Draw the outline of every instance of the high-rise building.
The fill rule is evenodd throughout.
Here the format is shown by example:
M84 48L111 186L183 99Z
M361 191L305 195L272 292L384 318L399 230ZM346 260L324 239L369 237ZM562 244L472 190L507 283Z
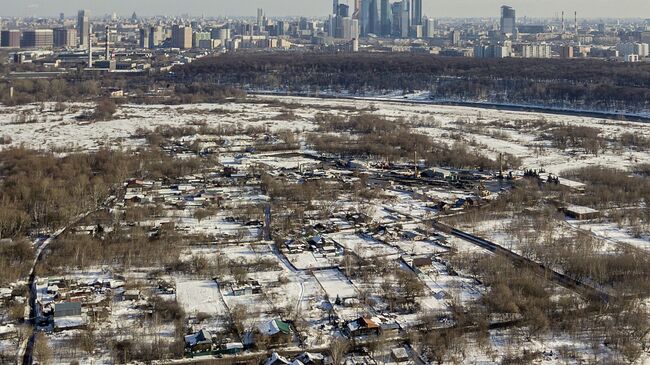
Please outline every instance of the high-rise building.
M354 0L354 4L352 14L353 12L352 17L355 19L359 19L359 17L361 9L361 0Z
M224 43L231 38L231 29L227 28L220 28L217 33L218 37L217 39L219 39Z
M402 3L400 2L396 2L391 4L392 18L392 24L391 35L400 35L401 33L401 9Z
M195 48L199 48L199 45L201 41L206 40L210 40L211 36L210 32L194 32L192 35L192 47Z
M370 0L361 0L360 4L359 17L360 28L360 32L362 36L366 36L370 31Z
M53 31L53 43L54 47L77 47L77 30L70 28L55 28Z
M79 40L79 45L83 47L88 47L88 36L90 23L89 18L90 14L88 10L79 10L78 13L77 25L77 29Z
M152 49L160 46L165 38L166 38L164 30L161 26L152 26L149 30L148 37L149 35L148 44L148 48Z
M551 58L551 49L550 45L546 44L531 44L529 45L522 45L522 51L521 56L524 58Z
M150 32L150 28L146 27L142 28L140 28L139 33L139 48L146 49L146 48L150 48L149 46Z
M515 9L509 6L503 5L501 9L500 29L502 34L514 34L515 32L516 16Z
M257 11L257 29L258 33L260 33L264 31L264 23L263 25L264 15L263 10L262 8L258 8Z
M381 36L387 36L391 35L392 31L392 27L393 17L392 8L389 0L381 0Z
M641 43L635 42L633 43L622 43L617 46L617 48L621 57L625 58L630 55L637 55L641 58L648 57L650 52L649 51L649 45L646 43Z
M561 58L566 59L573 58L574 56L574 47L572 46L562 46L560 49L560 56Z
M174 25L172 29L172 48L189 49L192 47L192 28L188 26L178 25Z
M409 38L410 22L410 0L402 0L400 10L401 14L400 25L400 34L401 38Z
M20 48L21 36L21 31L14 29L12 30L4 30L0 32L0 47L16 48Z
M461 32L458 30L452 30L449 34L451 44L454 46L460 46L461 40Z
M427 18L424 22L424 36L428 38L433 38L435 35L435 20L432 18Z
M412 25L422 25L422 20L423 16L422 11L422 0L412 0L412 2L411 7L412 5L411 14L411 21Z
M51 48L53 45L53 29L36 29L34 30L28 30L24 31L21 43L21 48Z
M369 34L381 34L380 1L382 0L361 0L360 6L359 19L360 26L361 30L361 35L365 36Z
M369 20L370 28L368 29L369 33L376 34L381 34L380 0L370 0L369 9L370 10L369 15Z
M336 14L337 16L342 18L347 17L349 17L349 6L345 4L339 4Z

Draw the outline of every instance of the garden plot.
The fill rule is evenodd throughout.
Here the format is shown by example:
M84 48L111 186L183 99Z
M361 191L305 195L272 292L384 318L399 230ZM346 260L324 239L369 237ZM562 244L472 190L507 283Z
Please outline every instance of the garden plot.
M223 316L229 313L222 298L219 286L214 280L195 280L184 278L176 278L176 284L177 300L183 307L186 313L190 315L195 315L198 313L205 313L211 315L216 315Z
M398 247L403 253L413 255L426 255L443 253L448 251L448 249L438 244L433 240L423 240L419 241L415 240L405 240L402 239L394 241L390 241L390 245Z
M397 190L386 190L385 193L394 198L394 201L383 204L389 210L410 218L427 218L432 216L436 211L427 207L427 204L414 198L412 192Z
M287 258L291 263L295 267L300 270L316 269L325 268L331 267L337 265L337 260L334 258L327 258L320 254L316 254L311 251L304 251L304 252L293 254L286 254Z
M351 251L363 258L384 257L391 258L395 258L399 255L399 251L395 248L380 242L368 236L362 236L357 234L344 232L342 233L337 233L329 235L328 236L346 249Z
M314 272L314 276L318 281L318 282L332 301L338 296L342 299L351 298L357 298L358 293L356 289L340 270L336 269L330 269L328 270L323 270Z
M418 276L425 284L434 297L429 300L425 300L423 304L439 307L442 300L450 300L455 299L460 301L463 305L467 305L473 301L478 300L482 294L482 290L474 279L464 277L456 275L450 275L447 271L446 267L442 264L434 261L431 267L424 270Z

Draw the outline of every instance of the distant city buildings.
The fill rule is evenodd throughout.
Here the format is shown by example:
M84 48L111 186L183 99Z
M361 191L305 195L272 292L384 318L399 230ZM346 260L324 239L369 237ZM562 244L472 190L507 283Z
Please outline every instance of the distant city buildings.
M21 44L21 30L11 29L13 30L4 30L0 32L0 46L8 48L20 48Z
M501 7L500 30L502 34L516 34L516 16L515 9L509 6L505 5Z
M172 29L172 47L174 48L187 49L192 48L192 28L188 26L180 25L174 25Z
M0 26L0 46L12 49L11 59L29 62L47 58L46 67L64 67L77 64L93 65L92 70L106 69L122 71L147 68L131 61L136 58L147 64L154 54L164 54L165 62L184 63L209 54L239 50L307 50L346 52L406 52L456 57L499 58L509 57L542 59L557 58L567 59L588 57L631 62L649 62L650 26L642 21L578 20L576 11L568 22L564 15L546 19L517 18L515 9L507 4L498 8L498 17L471 20L446 18L439 21L423 13L424 0L332 0L332 12L323 18L295 17L268 18L262 8L244 18L170 16L144 17L133 15L121 17L115 13L91 18L89 10L79 10L76 18L61 16L40 19L3 17ZM96 52L88 51L92 39ZM109 56L106 50L110 46L112 51Z
M27 30L23 32L21 43L21 48L37 48L44 49L53 47L53 29L36 29L34 30Z
M88 36L90 28L90 22L89 17L90 15L88 10L79 10L77 20L77 29L79 41L79 45L82 47L87 47L89 41Z
M77 32L74 28L55 28L53 31L53 46L55 47L70 48L78 46Z

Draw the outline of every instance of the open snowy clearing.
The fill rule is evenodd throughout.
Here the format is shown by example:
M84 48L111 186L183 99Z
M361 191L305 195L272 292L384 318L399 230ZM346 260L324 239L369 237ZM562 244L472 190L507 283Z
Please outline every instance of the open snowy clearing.
M605 139L615 138L626 132L650 138L650 129L647 124L583 117L462 107L421 104L404 104L381 101L347 100L265 96L252 96L253 103L196 104L171 106L161 105L120 105L113 120L81 124L75 117L93 108L92 104L68 104L68 111L56 112L52 103L38 104L6 108L0 115L2 134L11 137L12 143L2 147L23 145L39 149L59 149L63 148L87 150L105 146L113 148L128 148L142 145L145 140L133 138L139 128L152 129L158 126L184 126L202 124L210 127L227 126L243 128L260 126L272 130L289 129L299 131L315 130L313 119L318 112L338 113L337 109L345 108L348 115L350 109L377 114L389 118L402 118L411 123L425 122L428 126L416 127L419 131L443 143L452 144L451 134L459 135L489 157L496 158L499 153L510 153L522 159L524 168L537 169L544 168L547 172L558 173L573 168L593 165L616 166L623 168L650 161L650 153L628 149L620 150L607 150L597 155L587 154L580 151L562 151L552 147L548 141L539 138L543 131L528 127L527 123L538 121L554 125L588 126L598 128ZM310 161L292 161L289 165L272 157L265 157L257 162L279 167L290 167ZM28 115L28 123L18 123L15 115L22 113ZM287 107L291 107L292 117L284 117ZM498 121L501 127L489 127ZM227 137L237 144L234 137Z

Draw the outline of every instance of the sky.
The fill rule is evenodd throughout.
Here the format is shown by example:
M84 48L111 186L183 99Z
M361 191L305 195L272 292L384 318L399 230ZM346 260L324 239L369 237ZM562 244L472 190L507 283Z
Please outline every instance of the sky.
M288 16L293 15L316 16L326 16L332 9L332 0L0 0L0 16L57 16L62 12L67 16L74 16L77 10L83 8L91 10L94 15L110 14L114 12L120 15L129 15L135 11L139 15L179 15L183 14L213 16L254 16L257 8L262 7L268 16ZM650 0L511 0L507 3L503 0L423 0L425 15L435 17L497 17L499 13L499 6L506 4L516 8L518 17L554 17L562 11L572 16L574 11L578 11L578 17L595 18L605 17L610 18L650 18Z

